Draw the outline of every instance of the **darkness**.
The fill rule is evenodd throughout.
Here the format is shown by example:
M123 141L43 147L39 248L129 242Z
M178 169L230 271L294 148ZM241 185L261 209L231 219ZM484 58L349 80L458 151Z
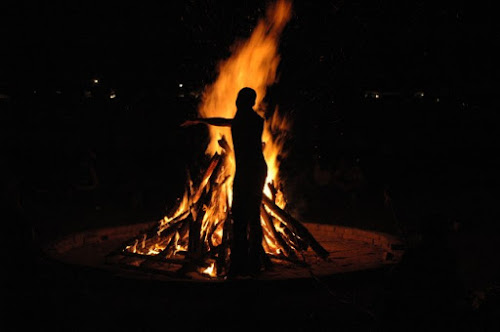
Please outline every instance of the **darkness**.
M250 318L259 322L251 301L260 301L252 291L267 292L265 298L278 306L280 297L302 303L283 315L296 330L321 329L333 326L350 330L432 330L436 326L469 330L498 329L500 313L500 275L494 254L499 230L498 85L499 33L492 4L458 1L446 4L424 1L320 2L295 1L293 17L282 34L280 80L269 89L266 101L291 117L294 123L282 168L289 212L301 220L345 225L399 234L408 247L401 264L381 274L350 277L302 288L296 294L252 284L243 292L250 300L237 299L227 290L221 293L253 313ZM172 0L154 4L125 1L114 5L100 2L33 4L16 2L4 3L0 11L0 116L1 146L3 251L6 274L4 303L18 324L31 319L43 326L100 330L101 310L110 310L113 315L123 314L118 304L127 297L116 291L131 285L105 286L90 273L62 272L54 279L41 248L46 242L75 231L159 219L183 190L187 170L199 170L206 134L203 128L183 129L178 124L194 116L203 87L215 79L217 63L228 56L233 41L247 37L270 1L229 2ZM170 308L175 295L153 295L153 284L145 290L129 290L138 298L158 304L153 314L161 316L163 306ZM159 326L150 319L142 325L148 311L140 306L131 330L149 330ZM321 287L326 284L338 294L358 294L357 300L345 302ZM191 310L177 311L179 317L192 320L209 314ZM195 299L201 301L211 290L203 289Z

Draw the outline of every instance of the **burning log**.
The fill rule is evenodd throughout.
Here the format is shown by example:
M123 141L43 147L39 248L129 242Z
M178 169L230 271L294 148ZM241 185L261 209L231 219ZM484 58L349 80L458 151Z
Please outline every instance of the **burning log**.
M179 237L178 233L176 231L176 233L172 235L168 244L165 248L164 250L163 250L155 256L152 257L156 257L159 259L166 258L170 258L174 253Z
M212 157L209 165L202 178L199 186L198 189L192 199L193 204L197 203L201 196L204 189L212 175L216 167L220 164L221 156L217 153L215 153Z
M294 229L291 224L286 224L282 221L280 224L282 231L285 236L283 237L287 243L288 243L291 248L297 251L306 251L310 245L298 235L297 234L297 230Z
M265 209L263 205L261 207L261 215L266 225L266 228L270 230L272 234L273 238L276 242L276 245L282 250L283 254L287 257L296 257L295 253L293 249L289 247L281 235L276 229L272 220L272 218Z
M202 180L193 200L194 205L191 209L191 213L194 217L190 220L189 229L189 236L188 253L194 257L200 257L202 252L202 247L200 242L201 234L201 227L206 211L206 205L208 205L211 199L213 192L213 186L210 186L209 191L203 194L203 190L205 189L215 170L220 164L221 156L217 153L215 153L212 158L210 164L202 178ZM199 200L202 195L203 199Z
M179 227L178 231L180 238L180 243L179 243L182 248L187 248L188 244L188 235L190 223L190 219L193 217L190 215L188 217L181 227ZM182 251L177 252L177 254L183 253L182 252Z
M188 217L189 217L190 214L189 211L186 211L180 214L172 220L164 224L160 222L160 226L152 229L156 229L156 233L159 235L163 233L163 231L167 230L169 229L171 225L175 225L181 221L182 221ZM151 232L147 232L146 234L150 235Z
M223 166L226 160L226 154L223 154L212 175L209 182L209 188L207 194L207 205L213 206L211 207L216 210L220 208L220 198L222 187L222 183L218 182L223 172ZM223 221L218 220L219 218L207 223L205 222L203 233L201 236L208 248L208 251L212 250L215 246L212 242L212 236Z
M328 258L329 252L325 249L318 243L307 229L301 223L291 216L286 212L280 208L265 195L263 195L263 203L276 215L285 223L289 225L295 229L298 236L305 240L318 256L324 259Z
M184 225L188 225L190 220L189 219L185 219L175 224L175 225L168 230L171 234L169 241L166 247L159 253L155 256L153 257L158 257L159 259L166 258L170 258L174 253L178 244L178 242L182 237L180 230L186 227Z

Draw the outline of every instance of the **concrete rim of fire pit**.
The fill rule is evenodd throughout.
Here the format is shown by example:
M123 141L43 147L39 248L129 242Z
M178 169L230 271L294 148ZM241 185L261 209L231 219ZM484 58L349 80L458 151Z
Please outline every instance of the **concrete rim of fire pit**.
M397 264L401 259L404 247L402 241L395 236L385 233L335 225L304 223L313 236L331 253L327 261L317 258L310 249L305 253L305 257L310 266L306 267L293 264L276 262L272 270L263 272L258 277L251 279L261 281L310 279L312 275L318 277L329 277L334 275L379 269L390 265ZM127 268L122 265L110 264L108 254L120 247L123 242L142 233L153 226L157 222L148 222L138 224L96 229L70 234L48 244L44 249L48 257L59 263L75 267L88 268L105 271L115 276L127 278L174 282L187 282L218 283L228 281L222 278L210 278L196 273L190 274L188 278L177 278L170 275L140 268L133 269Z

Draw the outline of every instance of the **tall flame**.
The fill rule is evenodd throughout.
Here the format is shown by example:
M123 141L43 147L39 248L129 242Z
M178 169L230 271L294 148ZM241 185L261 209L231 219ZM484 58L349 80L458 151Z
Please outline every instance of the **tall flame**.
M198 111L201 117L214 117L231 118L235 117L236 107L235 102L239 91L246 86L255 90L257 94L256 102L254 108L261 115L266 113L263 101L266 95L266 89L276 81L280 57L278 50L280 36L286 24L291 17L292 6L290 0L280 0L269 6L266 13L266 17L260 20L250 37L246 40L237 42L233 47L231 56L218 65L218 76L214 83L206 87ZM290 122L286 117L280 116L277 108L272 115L266 119L262 140L265 144L264 155L268 168L266 183L279 184L278 174L279 170L280 155L283 155L283 145ZM217 152L221 153L221 147L218 143L219 138L224 137L232 149L233 145L230 128L209 126L210 139L206 152L210 156ZM231 205L232 199L232 180L235 170L235 163L232 151L226 151L228 158L226 165L225 174L230 176L231 180L226 183L219 200L226 201ZM218 223L227 210L224 204L213 202L209 208L203 222L204 229L207 224ZM272 193L267 185L263 192L269 197L274 196L275 201L282 209L286 203L280 191ZM276 253L278 248L268 244L266 251ZM219 245L221 235L212 241ZM261 220L265 231L266 229L265 221Z
M292 6L290 0L279 0L267 9L266 17L260 20L249 39L236 43L229 58L221 62L218 67L218 76L215 82L205 88L202 100L198 110L201 117L214 117L231 118L235 117L236 107L235 102L239 91L246 86L255 90L257 94L255 109L260 114L266 113L263 101L266 95L266 89L276 81L280 56L278 52L279 38L286 24L290 19ZM272 115L266 119L262 140L265 144L264 155L268 168L266 183L279 184L278 174L279 170L280 155L283 155L283 147L285 135L290 124L287 118L280 116L277 108ZM231 133L229 128L209 126L210 139L206 152L210 156L217 152L221 154L221 147L217 142L224 136L230 147L233 147ZM218 199L232 204L232 180L235 170L234 156L231 151L226 151L228 157L225 172L232 179L226 183ZM206 225L220 222L220 216L225 214L228 208L218 202L212 202L203 221L203 228L210 227ZM269 187L265 185L264 192L268 197L273 197L276 203L283 208L285 204L281 191L271 192ZM262 241L267 253L277 253L279 249L266 235ZM265 235L268 230L265 221L261 220ZM220 243L221 236L211 240L216 244Z
M278 43L280 35L291 16L291 1L281 0L269 7L265 18L261 19L248 40L238 42L233 48L232 55L227 59L221 62L218 67L218 76L215 82L204 90L202 101L199 107L199 114L203 117L216 117L233 118L236 111L235 103L239 90L245 87L250 87L256 91L257 95L255 109L259 110L263 109L261 103L265 96L267 87L276 82L276 73L280 60L278 52ZM211 155L220 149L216 141L224 135L232 147L230 130L226 128L209 127L211 140L207 149L207 154Z

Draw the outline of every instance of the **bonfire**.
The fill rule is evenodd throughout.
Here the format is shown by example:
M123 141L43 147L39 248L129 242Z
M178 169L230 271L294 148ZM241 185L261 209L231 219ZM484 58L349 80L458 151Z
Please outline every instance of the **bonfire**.
M252 87L257 93L255 108L258 112L270 114L266 119L262 140L265 144L264 154L268 169L261 208L261 223L263 231L262 245L266 255L265 268L272 268L272 264L284 261L307 265L303 253L310 248L319 257L325 259L329 254L314 238L302 223L286 212L286 199L282 189L283 180L279 174L280 162L287 155L284 146L292 121L277 110L267 110L263 101L268 87L276 82L278 65L280 61L278 49L280 35L291 16L291 3L286 0L279 0L268 8L265 17L260 20L248 39L236 43L229 58L220 62L217 79L210 85L206 86L198 110L200 117L214 117L233 118L236 110L234 104L239 90L245 87ZM128 241L114 253L144 258L140 264L144 269L152 262L179 266L175 273L180 276L195 272L205 276L222 278L227 276L230 266L232 184L235 170L235 163L230 128L209 126L210 140L205 152L206 167L197 175L189 174L184 194L160 221L150 230Z

